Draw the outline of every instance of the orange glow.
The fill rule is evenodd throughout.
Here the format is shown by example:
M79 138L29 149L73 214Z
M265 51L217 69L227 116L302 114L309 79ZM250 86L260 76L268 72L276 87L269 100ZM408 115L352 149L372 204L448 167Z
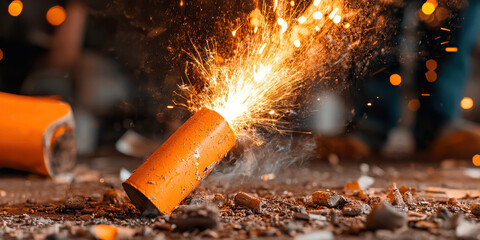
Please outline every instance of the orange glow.
M390 83L395 86L396 86L400 85L402 80L401 81L401 76L398 74L392 74L390 77Z
M298 18L298 22L300 23L304 23L306 20L307 19L303 16L302 16Z
M476 166L480 166L480 154L475 154L477 155L474 155L472 159L472 163Z
M11 2L8 7L8 11L11 16L16 16L20 15L23 9L23 3L19 0L15 0Z
M422 93L421 96L426 97L428 97L432 95L428 93L427 93Z
M425 75L428 82L435 82L437 79L437 73L434 71L430 71L432 70L428 71Z
M294 46L298 48L299 46L300 48L301 44L299 40L295 40L294 42Z
M430 15L434 12L436 7L435 6L432 2L428 1L423 4L421 9L424 14L426 15Z
M460 104L463 109L467 110L472 108L474 104L473 99L469 97L464 97L461 101L461 103Z
M437 68L437 62L435 60L431 59L427 61L426 64L427 69L433 71Z
M118 232L117 228L114 227L109 225L100 224L95 226L94 225L93 232L94 234L97 239L106 240L112 240L116 238L118 234Z
M337 15L336 15L333 20L334 23L338 24L341 20L341 16Z
M449 47L445 48L445 51L448 52L457 52L458 50L458 48L456 47Z
M66 12L64 8L58 5L51 7L47 12L46 18L48 22L52 25L57 26L61 24L65 21L66 17Z
M415 112L416 111L420 108L420 101L417 99L412 99L414 100L410 100L408 103L408 107L410 110Z
M322 13L318 11L314 12L312 16L313 16L313 18L318 20L319 19L323 18Z
M175 107L171 105L169 105L168 107L167 105L167 109L173 109Z
M449 29L441 27L440 29L444 31L452 31Z
M329 18L331 19L335 19L333 18L337 15L336 14L339 10L340 9L336 8L330 13Z
M367 106L372 106L372 103L370 101L368 104L367 102Z
M0 48L0 62L3 58L3 52Z

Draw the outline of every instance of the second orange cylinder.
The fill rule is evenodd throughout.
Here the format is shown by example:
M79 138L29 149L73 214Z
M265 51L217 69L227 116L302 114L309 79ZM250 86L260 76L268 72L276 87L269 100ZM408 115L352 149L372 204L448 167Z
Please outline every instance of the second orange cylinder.
M145 214L170 214L210 172L224 156L236 144L236 136L231 128L221 115L210 109L203 108L195 114L188 120L133 173L123 184L124 189L134 205Z

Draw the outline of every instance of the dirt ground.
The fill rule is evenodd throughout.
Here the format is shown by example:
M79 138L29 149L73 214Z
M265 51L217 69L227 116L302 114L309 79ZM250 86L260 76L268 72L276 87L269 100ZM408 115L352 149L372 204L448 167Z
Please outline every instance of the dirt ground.
M480 235L480 204L480 189L479 184L480 170L467 161L447 160L440 162L424 162L419 159L402 159L394 160L378 159L365 162L338 162L334 159L309 161L283 169L278 172L258 177L225 177L223 172L215 172L203 182L171 216L144 217L129 202L121 186L120 172L133 171L142 161L116 154L112 156L98 156L83 158L71 174L64 174L51 179L44 179L33 175L3 171L0 178L0 239L94 239L113 233L120 239L180 239L203 238L236 239L256 238L267 239L407 239L478 239Z

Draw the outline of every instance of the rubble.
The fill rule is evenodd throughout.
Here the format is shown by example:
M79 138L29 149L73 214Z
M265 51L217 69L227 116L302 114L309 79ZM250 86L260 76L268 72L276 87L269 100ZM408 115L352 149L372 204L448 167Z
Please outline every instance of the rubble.
M447 198L443 192L450 192L446 187L440 192L425 191L423 186L407 187L391 188L391 182L376 181L384 186L349 192L342 191L345 182L337 179L332 179L334 186L330 183L324 182L308 188L299 188L300 181L287 184L279 184L275 181L261 181L255 176L255 183L246 183L238 186L207 179L172 213L146 219L128 200L121 197L123 193L118 181L81 183L74 181L65 187L68 197L45 201L40 198L29 196L13 205L9 204L0 205L0 219L4 225L0 228L0 238L46 239L47 235L51 238L70 239L94 239L90 229L98 225L105 225L113 227L117 230L117 239L196 239L200 238L219 239L246 239L250 238L285 239L289 238L308 239L321 239L325 235L327 240L332 237L358 239L381 239L409 237L417 239L449 239L457 237L461 239L477 239L479 219L474 213L479 200L473 197L455 198ZM254 211L257 205L253 204L249 207L235 199L237 195L243 197L248 196L249 202L261 202L261 214ZM6 198L11 200L18 192L4 184L1 189L7 192ZM399 203L399 194L408 209L399 205L393 206L389 203ZM474 189L476 183L464 187ZM28 180L32 185L38 180ZM112 172L118 179L118 171ZM294 171L288 177L299 173ZM105 180L109 177L102 174ZM330 185L330 190L324 187Z
M238 192L235 196L234 201L236 206L240 206L249 208L257 213L261 213L263 212L265 207L261 200L243 192Z
M476 216L479 217L480 217L480 204L478 203L473 203L470 207L471 213Z
M404 207L405 207L405 203L403 200L403 199L402 195L394 183L394 186L392 186L387 196L390 202L393 206Z
M366 224L367 228L372 229L381 229L394 230L402 227L406 225L407 221L407 215L395 208L389 204L385 203L381 203L374 206L371 212L367 217Z
M81 196L76 196L71 198L70 198L65 201L65 207L66 209L75 210L80 210L89 207L89 205L85 198Z
M333 192L318 191L313 193L312 194L312 198L313 202L321 206L324 206L332 208L337 207L339 204L341 199L339 195Z
M217 228L219 224L219 220L218 211L216 208L209 206L186 206L179 210L175 215L171 221L171 223L175 224L175 231L183 232L188 231L198 230L213 229Z

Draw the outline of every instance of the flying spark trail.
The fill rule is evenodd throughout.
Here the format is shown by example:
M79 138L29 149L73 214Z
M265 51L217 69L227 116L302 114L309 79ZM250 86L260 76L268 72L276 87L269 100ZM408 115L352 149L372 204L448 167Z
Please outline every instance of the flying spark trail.
M203 108L211 109L221 114L230 125L236 134L240 134L254 127L263 127L267 129L281 130L282 118L297 106L292 99L301 91L305 92L318 70L318 65L328 62L334 62L345 56L346 47L342 39L347 28L352 25L347 20L354 17L354 13L348 12L342 0L315 0L310 5L301 7L299 3L292 6L290 1L274 0L274 6L264 6L253 10L248 16L248 23L231 30L232 37L238 38L235 54L231 57L223 60L214 49L206 49L207 57L202 57L198 49L192 65L200 75L204 82L200 86L183 84L180 95L185 100L180 104L195 112ZM243 36L238 35L243 32Z

